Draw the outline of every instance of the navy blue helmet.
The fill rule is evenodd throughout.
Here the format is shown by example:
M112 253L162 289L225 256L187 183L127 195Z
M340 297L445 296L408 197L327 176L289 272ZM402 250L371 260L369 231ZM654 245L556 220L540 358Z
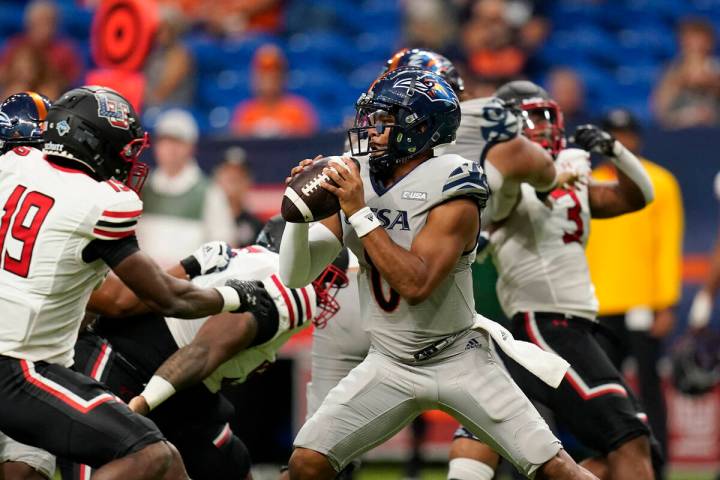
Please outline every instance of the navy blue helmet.
M412 66L417 67L434 72L444 78L459 97L464 90L464 83L453 63L443 55L429 50L415 48L411 49L404 48L395 53L386 63L386 67L383 74L401 67Z
M48 98L35 92L27 91L11 95L0 104L0 154L5 153L15 147L22 146L41 147L43 143L42 135L47 113L52 104Z
M444 79L438 74L415 67L402 67L383 74L373 83L367 92L362 94L356 103L355 126L347 131L352 155L370 155L368 161L370 172L377 177L387 177L397 167L410 159L439 145L453 142L461 117L458 97ZM380 148L373 143L373 134L381 136L386 128L391 129L386 148Z

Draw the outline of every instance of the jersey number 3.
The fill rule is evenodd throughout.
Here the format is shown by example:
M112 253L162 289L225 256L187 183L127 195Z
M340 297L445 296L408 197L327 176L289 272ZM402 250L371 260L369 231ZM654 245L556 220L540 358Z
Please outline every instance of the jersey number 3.
M581 205L576 193L572 190L557 189L550 194L556 200L566 195L572 199L573 205L567 209L567 216L569 220L575 223L576 227L574 232L565 231L563 235L563 242L567 244L575 242L582 243L582 237L584 233L584 227L581 215Z
M2 269L24 278L27 278L34 248L40 229L54 203L54 199L36 191L26 192L26 186L18 185L11 194L3 208L4 213L0 222L0 253L4 252L2 259ZM20 258L13 258L5 248L5 242L8 232L16 240L22 243Z

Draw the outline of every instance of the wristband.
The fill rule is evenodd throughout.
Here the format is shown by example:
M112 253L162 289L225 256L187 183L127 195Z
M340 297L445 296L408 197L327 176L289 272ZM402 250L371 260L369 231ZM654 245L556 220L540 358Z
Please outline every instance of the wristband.
M197 259L194 255L190 255L179 262L183 267L187 275L192 279L201 274L201 265Z
M240 307L240 297L238 292L234 288L227 286L223 286L219 287L215 287L222 297L224 302L221 312L232 312L238 310Z
M172 396L176 391L175 387L168 381L162 377L157 375L154 375L147 384L143 391L140 395L145 398L145 400L150 410L152 410L159 405Z
M356 212L348 218L349 221L353 227L358 237L361 238L365 236L375 229L382 226L382 225L370 208L366 206Z

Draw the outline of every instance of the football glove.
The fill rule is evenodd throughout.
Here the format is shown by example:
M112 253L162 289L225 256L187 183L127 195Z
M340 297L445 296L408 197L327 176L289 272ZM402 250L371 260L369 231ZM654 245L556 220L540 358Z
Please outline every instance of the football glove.
M190 279L200 275L204 275L225 270L228 266L231 258L236 255L228 243L219 241L212 241L204 244L200 247L192 254L180 261Z
M224 284L234 289L238 294L240 301L240 307L231 313L237 313L248 312L253 314L257 319L270 320L274 323L277 323L279 315L278 310L272 298L265 288L263 283L259 281L247 281L231 279Z
M594 125L586 124L578 127L570 140L584 150L600 154L611 157L615 156L614 148L615 140L611 134Z

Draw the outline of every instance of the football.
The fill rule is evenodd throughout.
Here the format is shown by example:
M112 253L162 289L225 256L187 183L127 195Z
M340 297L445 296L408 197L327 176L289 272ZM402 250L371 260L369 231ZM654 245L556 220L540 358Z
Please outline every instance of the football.
M320 186L325 181L335 184L323 171L328 165L338 164L336 168L347 168L339 156L330 156L319 159L295 176L287 186L282 200L281 211L282 216L287 222L296 223L308 223L324 219L340 211L340 203L336 196Z

